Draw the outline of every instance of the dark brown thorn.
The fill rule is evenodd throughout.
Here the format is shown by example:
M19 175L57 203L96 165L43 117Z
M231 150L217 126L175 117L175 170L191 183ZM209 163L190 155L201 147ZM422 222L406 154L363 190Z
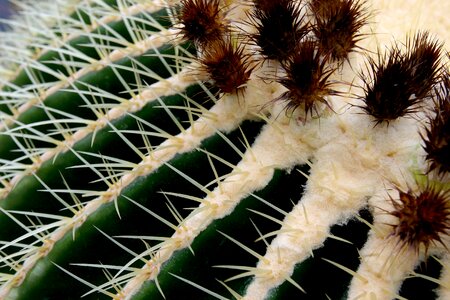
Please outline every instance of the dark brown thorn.
M255 8L249 16L250 21L255 27L257 32L249 35L251 41L260 47L262 56L267 59L285 60L295 48L296 44L300 42L310 30L310 24L305 22L302 14L301 1L283 0L278 1L255 1Z
M437 81L437 75L440 71L440 58L441 46L435 41L431 41L428 37L428 33L419 33L412 39L408 40L405 54L400 49L399 45L395 45L382 56L378 51L377 60L369 56L366 68L370 74L369 76L360 75L364 83L363 89L366 95L363 97L364 105L360 108L375 119L376 125L383 123L389 124L389 122L409 114L413 114L422 108L424 99L430 95L431 86Z
M397 237L402 244L411 248L418 254L422 246L425 250L425 255L427 255L431 245L437 245L439 244L448 250L447 246L443 241L444 236L448 236L450 232L450 190L441 185L433 184L429 184L418 193L414 193L410 191L404 191L398 190L400 198L395 200L391 199L394 209L390 214L397 218L398 222L393 227L393 235Z
M450 80L448 71L442 73L442 81L435 88L433 97L434 101L434 116L429 117L425 135L421 136L424 142L424 148L426 152L426 159L429 163L429 171L436 170L438 174L442 175L450 173Z
M233 42L233 36L229 36L222 40L218 40L208 46L204 51L200 60L204 71L206 71L216 87L217 87L224 93L238 94L239 92L243 92L246 84L250 77L253 67L251 64L250 56L244 53L244 47Z
M182 0L178 10L178 13L176 17L177 21L182 25L181 29L181 33L186 40L192 41L200 46L204 46L209 43L219 39L220 40L229 29L228 21L225 18L226 14L220 4L220 0Z
M324 52L329 52L332 60L341 63L348 58L348 54L357 48L356 44L365 36L358 33L361 28L368 23L369 14L359 1L349 0L312 0L308 6L315 17L316 23L312 26L312 30L318 40L320 46Z
M281 63L286 74L285 76L276 80L288 90L274 101L287 101L285 108L287 114L292 113L299 108L303 109L305 113L305 118L304 123L308 114L311 116L320 116L317 105L321 103L331 108L325 97L329 95L335 95L339 93L331 88L332 84L328 79L336 69L327 65L327 57L323 55L317 45L316 41L308 39L297 45L291 56Z

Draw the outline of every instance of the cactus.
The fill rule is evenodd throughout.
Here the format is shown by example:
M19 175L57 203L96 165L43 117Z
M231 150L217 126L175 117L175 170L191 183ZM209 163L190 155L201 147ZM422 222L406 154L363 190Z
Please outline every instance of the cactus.
M22 12L12 20L3 20L11 29L0 34L0 165L0 299L339 299L450 299L450 229L449 148L450 90L448 63L449 22L444 13L450 10L450 3L434 0L412 4L408 1L310 0L253 1L197 0L110 0L28 1L17 2Z

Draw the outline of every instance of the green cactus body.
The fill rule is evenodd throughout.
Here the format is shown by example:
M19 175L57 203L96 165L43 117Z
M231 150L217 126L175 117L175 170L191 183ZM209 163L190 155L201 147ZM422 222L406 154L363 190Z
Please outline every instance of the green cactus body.
M344 46L333 52L320 52L318 23L328 13L318 1L281 1L272 4L261 1L186 0L182 1L124 0L46 1L39 6L30 0L22 3L22 13L10 22L11 30L0 34L0 299L358 299L450 299L450 203L448 155L449 98L448 59L449 22L444 16L450 4L432 0L409 7L409 1L327 1L322 3L348 3L357 13L355 44L339 63ZM419 28L426 43L436 36L437 58L430 57L406 70L413 72L411 105L394 118L382 118L369 101L371 90L377 102L376 77L390 56L411 64L407 58L421 59L434 50L413 51L413 34ZM304 93L289 66L305 58L308 48L296 45L279 60L264 52L263 18L279 5L285 5L298 16L293 19L296 42L313 46L312 58L318 57L321 81ZM192 4L217 5L217 26L197 40L190 40L180 11ZM214 61L229 50L243 60ZM425 77L417 70L429 63L435 70ZM385 50L395 40L399 41L390 52ZM313 68L301 76L318 71Z

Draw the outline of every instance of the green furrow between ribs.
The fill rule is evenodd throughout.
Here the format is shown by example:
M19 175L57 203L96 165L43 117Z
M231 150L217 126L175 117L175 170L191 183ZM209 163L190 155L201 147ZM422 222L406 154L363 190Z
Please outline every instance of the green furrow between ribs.
M87 84L117 96L126 97L123 93L127 91L127 87L123 86L115 72L119 73L131 88L137 84L135 73L131 71L122 69L123 68L131 68L135 62L129 58L124 58L115 63L114 67L109 66L96 72L92 72L84 76L77 81L72 88L58 91L50 95L45 99L44 104L47 107L53 108L63 112L68 112L81 118L95 120L97 117L87 105L79 93L81 91L89 91ZM165 45L156 50L150 50L140 57L135 58L136 62L151 69L158 77L167 78L172 74L166 68L165 63L172 67L174 73L181 68L171 56L175 54L177 50L172 45ZM0 158L11 160L21 156L21 152L15 151L18 147L11 137L0 132ZM23 124L30 124L41 121L49 120L45 110L40 107L32 107L20 115L17 121ZM50 132L56 128L52 125L43 125L34 127L34 128L44 133ZM146 76L140 76L141 81L149 85L157 81L152 74ZM92 103L99 100L92 96L85 94L86 99ZM181 45L191 52L195 51L193 47L188 44ZM35 147L47 146L45 147L52 147L52 145L41 145L36 142ZM103 99L105 103L111 102L113 100ZM57 139L62 139L62 136L53 136ZM19 143L24 141L18 138ZM132 68L143 69L136 66ZM164 56L163 60L160 56Z
M64 272L55 267L54 263L63 268L95 284L99 284L106 279L102 271L91 268L72 266L73 263L97 263L121 265L132 259L127 253L103 236L97 228L112 237L120 235L131 235L170 236L173 231L127 199L131 199L148 208L165 219L175 221L166 206L167 201L161 191L174 192L202 196L203 192L199 190L189 182L183 179L171 168L167 166L162 166L149 175L139 178L123 190L121 195L117 201L118 208L121 217L119 219L114 203L105 204L88 218L75 232L75 240L71 232L67 233L62 240L56 243L52 251L37 263L20 287L12 291L13 299L29 299L33 297L37 299L74 299L89 291L89 288L76 280L66 277L63 283L57 281ZM171 166L193 178L203 185L214 179L214 172L205 172L209 167L209 161L206 154L201 151L194 151L185 154L181 154L168 162ZM204 141L201 147L211 153L224 153L223 158L229 162L235 164L239 161L240 157L227 143L221 136L217 135ZM244 133L251 139L261 129L261 122L246 122L241 127ZM193 204L189 201L177 199L170 200L177 208L178 212L185 216L190 211L185 209ZM232 142L239 146L239 140L242 136L239 129L226 136ZM216 164L219 176L231 171L228 166ZM126 244L140 249L137 253L145 251L145 247L141 241L132 242ZM73 281L72 288L69 292L66 288L68 281ZM133 267L141 267L140 262ZM45 282L52 282L52 285L46 285ZM94 298L100 297L96 293ZM241 151L245 149L240 145Z

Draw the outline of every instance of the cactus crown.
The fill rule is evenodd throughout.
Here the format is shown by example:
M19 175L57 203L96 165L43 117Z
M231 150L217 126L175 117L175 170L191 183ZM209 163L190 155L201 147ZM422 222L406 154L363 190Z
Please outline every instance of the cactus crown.
M448 20L440 17L450 4L431 0L416 10L407 1L317 0L248 1L208 0L63 0L36 2L27 0L20 3L21 14L7 23L12 28L0 36L0 299L162 299L289 299L293 297L366 299L421 298L450 299L450 260L449 123Z

